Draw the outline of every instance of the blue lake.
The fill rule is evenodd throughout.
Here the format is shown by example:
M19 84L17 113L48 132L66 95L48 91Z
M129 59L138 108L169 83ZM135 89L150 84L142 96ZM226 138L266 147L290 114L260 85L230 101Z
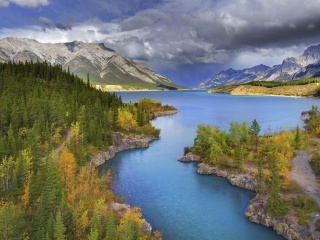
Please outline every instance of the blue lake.
M226 130L231 121L246 122L250 125L255 118L261 126L263 132L303 126L300 116L301 112L311 109L312 105L317 105L319 101L310 99L298 98L271 97L232 96L221 94L208 94L202 91L166 91L164 92L119 92L124 102L135 102L144 97L151 98L176 107L180 111L175 115L160 117L153 121L153 125L162 130L160 138L152 142L149 148L143 149L128 150L118 154L111 160L105 163L100 169L103 175L108 168L112 168L114 184L112 189L130 205L141 207L143 215L152 226L162 232L164 240L213 240L218 239L229 240L233 239L242 240L257 239L261 240L284 239L271 229L250 222L244 215L245 210L255 193L232 186L227 180L216 176L206 176L197 174L197 163L181 163L177 161L183 154L184 146L192 146L198 124L210 124Z

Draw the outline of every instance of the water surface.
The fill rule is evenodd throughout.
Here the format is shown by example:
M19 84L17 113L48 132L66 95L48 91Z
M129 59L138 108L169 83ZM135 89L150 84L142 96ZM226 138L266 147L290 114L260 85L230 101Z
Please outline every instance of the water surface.
M110 167L113 173L114 181L113 190L125 199L130 205L141 207L144 216L151 225L162 232L165 240L171 239L175 240L200 239L204 240L225 239L247 240L252 239L283 239L271 229L250 222L244 215L245 210L254 193L230 185L228 181L220 177L199 175L196 172L197 168L196 163L180 163L177 159L181 157L185 146L192 146L198 124L210 124L226 130L231 121L246 121L250 125L253 119L257 119L263 131L280 130L287 127L291 128L303 124L300 118L301 112L310 109L312 105L316 105L319 101L309 99L297 98L232 96L221 94L208 94L202 91L170 92L132 92L118 93L125 102L135 102L144 97L152 98L161 101L165 104L173 105L179 109L179 113L171 116L159 117L153 121L153 125L161 129L161 135L159 139L152 142L149 148L143 149L128 150L118 154L111 160L105 163L101 168L102 174Z

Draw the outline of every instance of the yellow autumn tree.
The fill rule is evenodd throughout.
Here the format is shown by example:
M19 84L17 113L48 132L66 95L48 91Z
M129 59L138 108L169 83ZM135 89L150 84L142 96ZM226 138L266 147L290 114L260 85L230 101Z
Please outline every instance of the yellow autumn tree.
M64 148L61 153L58 164L63 181L69 190L74 184L74 180L76 169L76 162L74 157L72 153L66 148Z
M263 158L265 158L264 162L267 161L273 160L276 162L277 168L282 179L282 184L284 188L289 184L290 180L289 175L290 161L293 157L294 153L294 149L289 140L293 138L292 137L289 132L286 131L279 134L262 139L262 143L259 152L263 153ZM269 182L273 174L271 169L265 169L265 179Z
M21 153L26 165L26 181L24 185L23 194L21 197L21 200L24 207L25 209L29 205L30 191L30 185L32 173L32 163L33 159L31 155L31 151L29 147L28 149L23 150L22 153Z
M141 208L135 207L131 208L130 208L124 217L120 219L120 223L117 230L118 234L118 236L122 239L139 239L141 238L145 235L142 231L143 219L141 218L142 216L140 209Z
M125 109L120 109L119 107L118 112L118 114L117 123L121 129L127 132L133 132L138 129L138 125L137 122L132 113L131 113Z

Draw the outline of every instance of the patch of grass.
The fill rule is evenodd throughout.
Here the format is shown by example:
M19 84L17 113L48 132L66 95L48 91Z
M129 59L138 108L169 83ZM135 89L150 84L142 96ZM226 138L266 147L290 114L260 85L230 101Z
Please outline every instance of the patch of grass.
M296 211L301 212L299 213L306 214L311 213L319 210L319 208L317 205L316 201L312 198L304 196L299 196L292 200L292 205Z
M320 153L318 151L314 151L311 162L311 166L314 171L318 177L319 175L320 177Z
M303 226L309 226L311 220L312 222L313 218L311 216L307 215L299 214L298 217L299 218L298 223Z
M299 196L295 198L288 204L290 205L292 209L294 209L299 220L298 220L300 225L308 226L310 222L313 219L309 214L313 212L319 211L319 208L315 200L312 198L305 196Z
M286 185L286 187L282 189L282 193L286 195L294 193L302 194L303 192L303 190L299 184L298 186L298 184L295 180L291 180L290 183L291 184Z
M286 201L286 204L295 211L296 216L298 217L298 221L300 225L305 226L309 226L311 220L312 222L313 218L313 217L309 215L309 214L313 212L319 211L319 208L316 201L312 198L305 196L298 196L290 201ZM319 225L320 227L320 222Z
M256 199L254 198L252 198L249 202L250 206L251 205L254 203Z

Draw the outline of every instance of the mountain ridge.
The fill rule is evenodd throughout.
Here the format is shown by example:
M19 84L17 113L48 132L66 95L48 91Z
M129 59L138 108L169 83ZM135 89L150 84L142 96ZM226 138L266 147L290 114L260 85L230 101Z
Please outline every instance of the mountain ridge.
M92 84L99 85L102 90L106 86L120 85L123 90L143 90L154 89L179 88L180 86L175 85L171 80L152 71L151 67L144 63L136 62L126 57L107 47L102 43L86 43L79 41L60 43L42 43L33 39L8 37L0 40L0 62L9 61L46 61L53 65L60 64L63 69L68 69L73 73L77 75L81 78L86 79L88 73Z
M289 81L298 79L303 78L316 77L320 76L320 44L318 45L311 46L306 49L301 56L295 57L289 57L284 59L281 64L275 65L271 67L262 64L240 70L235 70L233 69L224 70L216 74L210 79L199 84L196 88L199 89L208 89L233 84L241 84L246 83L252 81Z

